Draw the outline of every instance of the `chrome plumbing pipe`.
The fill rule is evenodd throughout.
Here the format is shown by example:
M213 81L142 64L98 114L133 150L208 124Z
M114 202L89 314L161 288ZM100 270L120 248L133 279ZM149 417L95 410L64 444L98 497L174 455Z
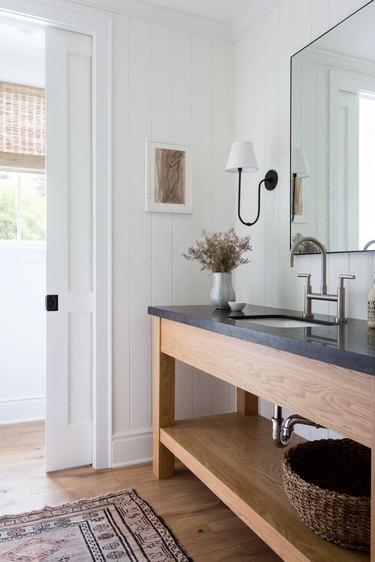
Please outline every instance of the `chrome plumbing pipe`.
M282 407L274 403L274 413L272 418L272 437L277 447L284 447L290 443L293 433L295 425L299 424L311 426L320 429L322 426L306 418L297 414L293 414L289 416L284 420L282 416Z

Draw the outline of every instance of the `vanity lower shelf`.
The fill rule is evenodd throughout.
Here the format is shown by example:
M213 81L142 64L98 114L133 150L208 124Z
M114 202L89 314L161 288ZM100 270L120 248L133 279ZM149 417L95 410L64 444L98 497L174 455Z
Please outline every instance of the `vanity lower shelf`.
M330 561L351 562L368 562L371 555L343 549L322 539L304 525L288 500L283 489L281 470L281 460L285 449L278 449L272 441L271 422L257 415L244 416L235 413L176 421L174 426L160 429L160 442L179 459L261 538L283 559L295 562L303 561L326 562ZM294 435L293 446L303 440Z

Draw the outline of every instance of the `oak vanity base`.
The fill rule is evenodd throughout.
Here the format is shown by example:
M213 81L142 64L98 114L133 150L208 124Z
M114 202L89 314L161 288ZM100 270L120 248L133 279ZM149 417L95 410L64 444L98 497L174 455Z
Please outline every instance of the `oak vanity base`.
M272 441L271 422L254 413L257 409L256 384L254 377L262 379L258 362L254 376L249 371L249 382L238 383L242 376L232 363L233 353L226 355L226 350L235 348L237 339L215 334L197 328L154 317L154 473L159 479L173 476L175 455L267 544L285 561L296 562L314 561L319 562L369 562L370 554L347 550L327 542L305 526L285 495L282 482L281 461L285 449L278 449ZM234 382L238 388L238 413L210 416L180 421L174 420L174 357L178 359L185 358L185 362L201 369L206 362L206 370L215 376L211 369L207 367L207 357L211 354L221 361L221 378L225 379L232 368ZM238 345L241 352L241 362L246 361L246 348L248 352L249 367L259 346L239 341ZM361 392L372 389L372 377L359 375L365 387L352 393L353 400L359 399ZM360 422L362 432L360 441L368 443L368 411ZM218 347L209 349L207 345L212 335L221 343L225 343L218 356ZM342 382L345 394L350 374L343 372ZM303 395L307 393L301 388L301 410L297 412L304 416ZM331 385L334 372L329 366L327 380ZM267 364L269 348L263 348L263 361ZM285 359L282 352L271 350L271 354L280 353L281 364ZM293 436L293 446L303 440L297 436ZM307 373L306 390L313 384ZM281 396L276 391L275 403ZM200 352L203 358L201 366L199 360ZM372 401L372 396L367 394L367 399ZM341 396L339 388L336 395Z

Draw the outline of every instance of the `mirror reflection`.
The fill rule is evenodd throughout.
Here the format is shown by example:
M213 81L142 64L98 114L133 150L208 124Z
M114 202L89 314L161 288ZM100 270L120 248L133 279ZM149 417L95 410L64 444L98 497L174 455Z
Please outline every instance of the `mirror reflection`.
M373 169L375 160L375 45L374 36L375 14L374 0L291 58L291 242L300 236L312 236L320 240L329 252L366 250L375 250L375 174ZM313 249L302 247L309 254Z

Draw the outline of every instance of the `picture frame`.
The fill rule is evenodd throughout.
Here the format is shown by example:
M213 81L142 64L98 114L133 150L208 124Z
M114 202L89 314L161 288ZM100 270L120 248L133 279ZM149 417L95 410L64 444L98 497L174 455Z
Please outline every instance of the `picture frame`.
M145 154L145 185L146 189L145 208L146 212L188 213L192 212L191 158L191 148L188 144L172 143L146 139Z

